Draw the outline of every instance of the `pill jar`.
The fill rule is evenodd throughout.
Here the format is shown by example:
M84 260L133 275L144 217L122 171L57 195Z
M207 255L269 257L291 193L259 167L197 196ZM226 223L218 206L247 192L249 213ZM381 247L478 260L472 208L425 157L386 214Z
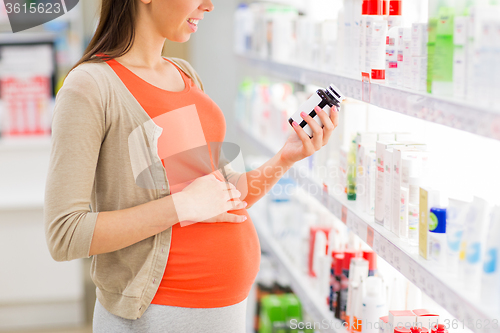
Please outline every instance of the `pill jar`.
M340 104L345 98L338 88L331 84L327 89L319 89L306 101L298 107L298 109L288 120L291 126L294 121L299 124L310 137L312 137L312 130L305 120L299 115L303 112L311 116L322 128L323 125L314 108L318 106L330 116L330 110L334 105L340 112Z

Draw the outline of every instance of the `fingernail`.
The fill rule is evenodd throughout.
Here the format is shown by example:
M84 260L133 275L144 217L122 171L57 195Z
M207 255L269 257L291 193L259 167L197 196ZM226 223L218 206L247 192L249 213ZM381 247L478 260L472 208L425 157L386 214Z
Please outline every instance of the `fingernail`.
M243 221L245 221L247 220L247 216L243 216L242 220L243 218Z
M248 203L244 201L243 201L245 208L248 204Z
M298 123L294 121L293 120L292 125L293 127L297 127L298 125Z
M313 109L317 112L315 113L319 113L323 111L323 109L322 109L318 106L317 106Z
M300 114L302 118L306 118L307 115L303 112L300 113Z

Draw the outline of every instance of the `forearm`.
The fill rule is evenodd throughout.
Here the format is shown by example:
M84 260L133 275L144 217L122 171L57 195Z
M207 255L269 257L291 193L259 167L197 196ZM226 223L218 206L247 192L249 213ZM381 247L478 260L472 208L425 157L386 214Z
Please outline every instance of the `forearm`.
M284 161L281 157L281 151L260 167L246 173L246 177L248 186L248 193L244 200L248 203L249 207L248 208L264 196L293 165L293 163Z
M89 255L93 255L115 251L124 248L161 232L179 222L172 195L133 207L121 210L100 212L98 215L91 245Z

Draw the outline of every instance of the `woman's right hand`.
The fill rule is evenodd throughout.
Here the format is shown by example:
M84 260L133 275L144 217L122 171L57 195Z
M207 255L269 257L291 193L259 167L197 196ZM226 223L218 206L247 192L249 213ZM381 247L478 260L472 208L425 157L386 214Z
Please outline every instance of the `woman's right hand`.
M246 216L226 213L231 210L243 209L247 206L246 202L240 200L241 193L231 183L218 180L212 173L208 175L198 178L186 187L180 192L173 195L172 196L179 221L206 222L242 222L246 220Z

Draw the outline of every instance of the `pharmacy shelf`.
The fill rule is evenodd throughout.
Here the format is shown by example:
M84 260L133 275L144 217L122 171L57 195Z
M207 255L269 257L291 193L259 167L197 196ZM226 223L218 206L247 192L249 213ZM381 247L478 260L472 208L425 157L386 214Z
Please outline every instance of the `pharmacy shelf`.
M256 216L255 212L250 211L251 217L253 221L260 221L260 223L254 223L256 230L258 234L261 247L263 250L270 254L274 261L278 263L282 269L280 272L285 272L289 281L292 289L300 300L303 308L313 319L315 323L321 324L321 332L348 333L339 320L334 318L333 313L329 311L326 304L322 303L317 293L312 287L310 279L296 268L278 244L273 238L269 231L265 226L265 217L261 216Z
M469 101L440 97L423 92L380 84L372 83L362 83L361 78L353 77L342 74L335 74L290 64L284 64L242 55L238 55L240 62L250 67L261 69L267 74L287 80L304 84L314 84L323 87L333 83L348 97L366 102L379 107L428 121L493 139L500 140L500 106L496 105L496 109L484 107L473 104Z
M373 249L379 256L385 260L401 273L426 294L444 308L458 320L457 324L468 328L477 333L500 333L499 323L500 319L500 309L493 309L484 305L467 290L471 290L458 277L453 275L435 262L426 260L419 256L417 248L409 245L390 231L375 222L374 217L361 212L356 207L356 203L330 194L324 191L324 186L312 178L302 170L292 170L288 173L295 180L300 187L308 192L330 211L333 215L339 219ZM271 149L240 127L240 133L263 154L271 156L276 153L276 149Z

